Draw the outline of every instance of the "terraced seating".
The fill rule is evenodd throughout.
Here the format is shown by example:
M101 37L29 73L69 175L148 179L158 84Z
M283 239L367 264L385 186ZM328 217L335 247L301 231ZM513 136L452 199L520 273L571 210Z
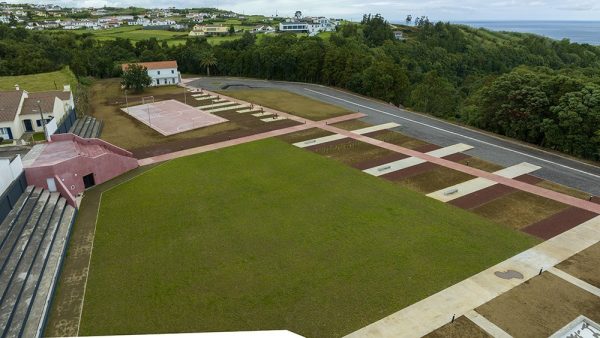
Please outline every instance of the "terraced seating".
M76 121L70 129L69 132L77 135L84 138L99 138L103 127L103 122L93 117L85 115L81 118L77 119Z
M66 248L68 237L76 212L58 192L51 192L29 186L0 226L0 297L0 337L39 337L43 332L43 325L48 312L51 298Z

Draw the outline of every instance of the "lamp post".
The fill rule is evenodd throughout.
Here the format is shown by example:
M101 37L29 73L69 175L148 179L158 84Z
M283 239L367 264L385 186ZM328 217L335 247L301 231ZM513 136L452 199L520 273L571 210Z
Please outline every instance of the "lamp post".
M187 89L184 85L183 87L184 97L184 103L187 104L187 96L186 91L187 93Z
M124 91L126 103L126 113L129 114L128 107L128 102L127 89L124 90Z
M43 114L42 108L41 107L40 100L37 100L37 104L39 112L41 117L41 121L44 132L45 139L48 140L49 136L48 137L46 127L45 120Z

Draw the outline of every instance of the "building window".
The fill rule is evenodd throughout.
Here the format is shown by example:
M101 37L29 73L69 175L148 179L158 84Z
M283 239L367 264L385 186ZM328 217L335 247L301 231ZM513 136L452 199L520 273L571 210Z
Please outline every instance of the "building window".
M174 74L174 70L171 70L171 73Z
M157 71L157 74L160 75L160 71Z

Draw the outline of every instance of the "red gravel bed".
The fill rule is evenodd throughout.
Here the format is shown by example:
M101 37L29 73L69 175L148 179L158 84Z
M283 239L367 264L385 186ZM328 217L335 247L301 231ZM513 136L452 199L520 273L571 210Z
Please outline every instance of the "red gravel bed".
M466 209L472 209L478 207L491 201L506 195L517 191L517 189L505 185L499 184L495 184L495 185L472 193L462 197L460 197L449 202L448 203L461 208Z
M434 169L440 167L439 165L429 162L424 163L420 164L404 169L400 170L387 174L380 176L388 180L395 181L400 180L409 177L429 171Z
M424 153L439 149L443 148L442 147L432 144L426 144L428 145L421 146L414 149L416 151Z
M544 180L542 179L529 174L524 174L526 175L517 176L519 177L514 178L515 180L534 185Z
M597 216L598 214L585 210L574 207L570 207L562 211L547 218L523 228L522 231L546 240L551 238L568 230Z

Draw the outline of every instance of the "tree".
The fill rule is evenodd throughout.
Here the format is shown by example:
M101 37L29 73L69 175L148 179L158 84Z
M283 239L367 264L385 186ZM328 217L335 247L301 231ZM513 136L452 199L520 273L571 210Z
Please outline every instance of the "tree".
M128 64L126 70L123 72L121 84L127 89L132 89L136 92L143 92L145 88L149 86L152 82L151 78L147 72L147 68L142 66L138 64L132 63L134 64Z
M232 26L231 24L228 31L230 35L236 34L235 33L235 27L232 23Z
M201 66L206 67L206 70L207 76L210 76L210 67L213 67L217 65L217 60L213 52L206 52L202 54L200 58L200 62Z
M458 103L459 96L455 87L445 79L439 76L436 72L433 71L426 74L423 80L415 88L411 93L410 98L411 104L416 110L431 113L437 116L444 117L451 117L455 113Z
M406 20L406 25L410 25L412 21L412 15L408 14L410 15L407 15L406 19L405 22Z
M296 11L295 13L295 17L298 21L299 20L302 18L302 12L300 11Z
M369 46L374 47L380 46L387 40L394 40L394 34L388 22L384 20L382 16L379 14L372 16L370 14L364 16L362 22L361 22L364 27L363 32L365 39L369 45Z

